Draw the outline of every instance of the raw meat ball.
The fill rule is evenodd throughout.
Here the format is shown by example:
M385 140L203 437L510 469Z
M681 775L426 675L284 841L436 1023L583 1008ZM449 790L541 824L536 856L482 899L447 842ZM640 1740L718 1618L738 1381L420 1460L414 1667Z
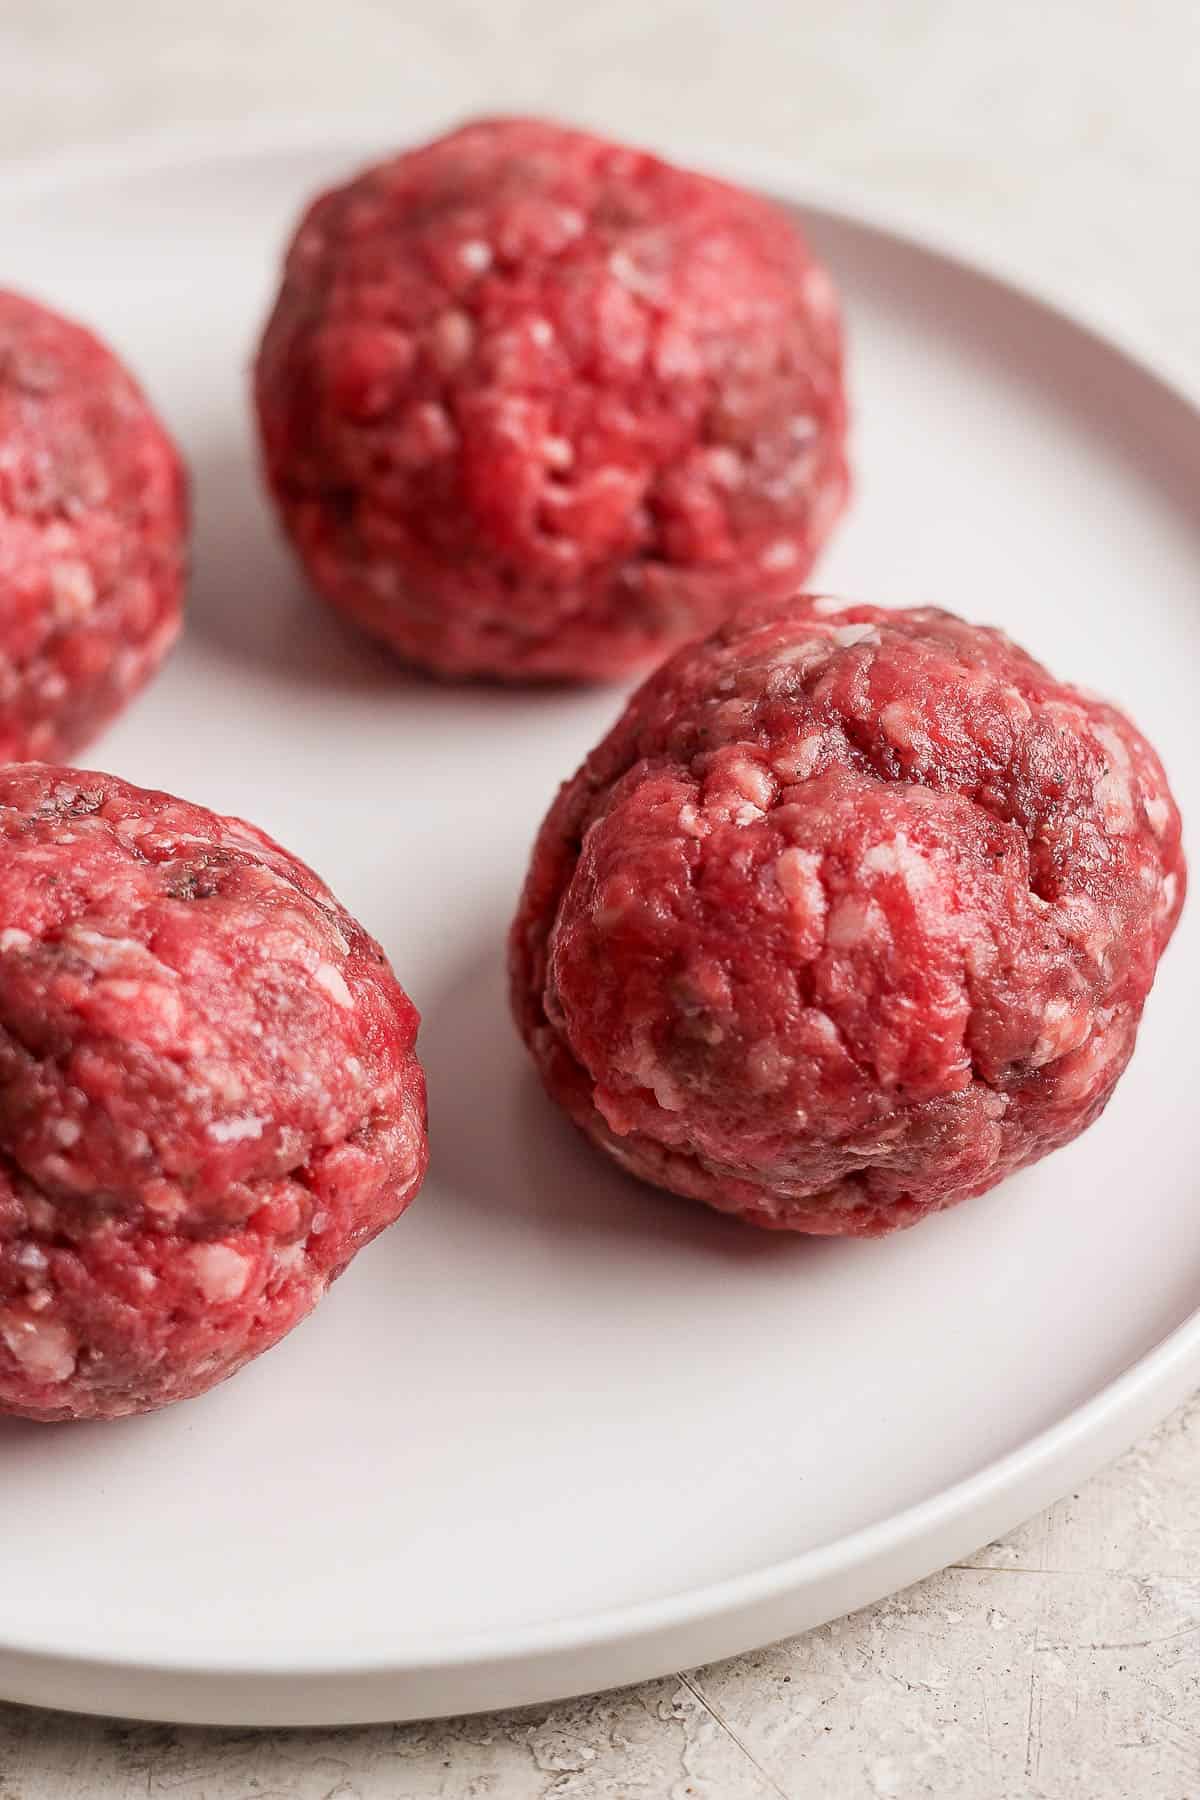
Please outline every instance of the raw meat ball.
M119 1417L201 1393L271 1346L306 1315L358 1250L402 1212L418 1189L426 1163L424 1080L414 1049L418 1017L377 946L312 873L252 826L106 775L31 765L0 769L0 1411L42 1420Z
M1155 752L1118 710L1057 681L1003 635L931 609L892 611L803 597L746 608L706 641L685 648L641 688L614 729L560 793L541 831L510 942L513 1007L548 1089L583 1130L635 1175L763 1226L824 1234L880 1235L986 1189L1074 1137L1099 1116L1129 1058L1154 971L1177 920L1186 884L1178 814Z
M841 334L835 292L788 215L759 197L579 131L525 119L483 120L369 170L317 200L300 223L257 363L257 402L267 474L287 529L317 589L411 661L448 676L609 679L649 664L725 615L739 596L796 588L842 508L847 492Z
M32 301L0 290L0 761L67 756L92 738L157 669L180 631L187 530L185 479L177 451L136 384L112 353L87 331Z

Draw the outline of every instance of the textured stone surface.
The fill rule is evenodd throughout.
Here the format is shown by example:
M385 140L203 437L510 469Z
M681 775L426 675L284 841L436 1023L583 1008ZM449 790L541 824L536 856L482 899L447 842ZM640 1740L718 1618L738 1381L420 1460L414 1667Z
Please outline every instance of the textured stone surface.
M858 190L931 221L1154 342L1200 379L1200 274L1194 186L1200 153L1200 37L1193 0L1071 0L989 7L976 0L852 0L836 9L807 0L620 0L570 7L557 0L340 0L335 30L315 0L121 0L8 0L0 16L0 156L178 123L365 112L394 120L398 138L487 105L554 109L619 134L760 145L799 159L816 183ZM154 1800L549 1800L892 1800L1195 1800L1200 1784L1200 1404L1194 1403L1098 1479L1000 1543L899 1597L782 1647L625 1693L502 1717L346 1732L236 1733L111 1724L0 1707L0 1800Z

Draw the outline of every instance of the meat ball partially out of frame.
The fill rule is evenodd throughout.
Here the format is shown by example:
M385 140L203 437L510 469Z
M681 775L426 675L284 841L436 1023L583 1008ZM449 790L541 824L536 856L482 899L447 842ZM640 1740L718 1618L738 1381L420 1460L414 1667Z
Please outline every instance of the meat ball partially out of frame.
M1055 679L1004 635L932 609L890 611L807 596L749 606L707 639L683 649L640 689L612 731L559 793L539 836L510 940L512 997L518 1023L549 1091L582 1130L634 1175L765 1227L821 1234L881 1235L976 1194L1076 1137L1101 1114L1132 1052L1144 1003L1183 903L1185 876L1178 813L1156 753L1120 711Z
M419 1017L376 945L311 871L250 825L104 775L31 764L0 769L0 1411L42 1420L121 1417L202 1393L272 1346L310 1311L357 1251L403 1211L419 1187L427 1161L424 1078L414 1050Z
M92 333L31 300L0 290L0 761L61 758L77 751L120 711L157 669L179 634L185 577L187 516L184 472L175 446L128 371Z
M841 330L835 291L790 216L767 200L590 134L525 118L478 121L370 169L316 200L299 225L257 361L256 394L266 472L286 528L317 590L411 662L446 676L606 680L652 665L755 592L794 590L843 509L847 488Z

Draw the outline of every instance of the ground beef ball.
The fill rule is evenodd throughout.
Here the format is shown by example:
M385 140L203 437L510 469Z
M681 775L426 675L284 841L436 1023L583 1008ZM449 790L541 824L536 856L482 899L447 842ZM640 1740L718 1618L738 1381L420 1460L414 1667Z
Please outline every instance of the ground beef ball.
M835 293L789 216L763 199L584 133L526 119L480 121L372 169L315 202L299 226L257 364L257 399L266 469L287 527L318 590L411 661L450 676L607 679L647 665L724 617L737 597L796 588L841 509L847 492L841 336Z
M38 1419L111 1418L199 1394L272 1345L305 1316L357 1251L403 1211L419 1185L426 1162L424 1080L413 1049L419 1020L378 947L311 872L250 825L108 776L30 764L0 771L0 1408Z
M981 1191L1076 1136L1101 1113L1133 1049L1139 1017L1185 892L1179 817L1156 754L1118 710L1058 681L1003 635L931 609L893 612L807 597L750 606L705 641L685 648L639 691L614 729L560 793L540 833L510 944L515 1014L549 1090L581 1128L635 1175L763 1226L824 1234L880 1235Z
M158 667L179 632L185 567L186 495L180 456L135 383L113 354L88 332L28 299L0 291L0 761L66 756L82 746L120 709Z

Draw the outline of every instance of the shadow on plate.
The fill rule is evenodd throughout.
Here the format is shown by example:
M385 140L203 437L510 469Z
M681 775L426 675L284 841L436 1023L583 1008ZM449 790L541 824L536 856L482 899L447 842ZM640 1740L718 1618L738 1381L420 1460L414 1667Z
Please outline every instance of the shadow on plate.
M307 588L271 513L250 442L230 437L203 446L192 458L195 542L188 608L188 630L231 659L263 665L274 677L321 687L373 691L417 683L385 651L343 621Z
M501 1213L578 1253L580 1241L635 1235L645 1241L648 1256L667 1250L746 1261L827 1254L831 1247L821 1241L758 1231L698 1204L670 1195L621 1171L587 1142L545 1094L510 1017L506 987L503 929L498 923L496 938L465 958L454 980L427 1000L419 1047L428 1078L431 1140L430 1209L452 1206L456 1213Z
M32 1466L55 1467L59 1456L70 1454L74 1459L73 1468L86 1467L90 1456L103 1456L113 1443L115 1434L123 1433L130 1442L141 1432L153 1428L154 1421L163 1416L162 1412L128 1416L114 1420L93 1420L47 1423L23 1418L0 1416L0 1456L19 1458L23 1474Z

